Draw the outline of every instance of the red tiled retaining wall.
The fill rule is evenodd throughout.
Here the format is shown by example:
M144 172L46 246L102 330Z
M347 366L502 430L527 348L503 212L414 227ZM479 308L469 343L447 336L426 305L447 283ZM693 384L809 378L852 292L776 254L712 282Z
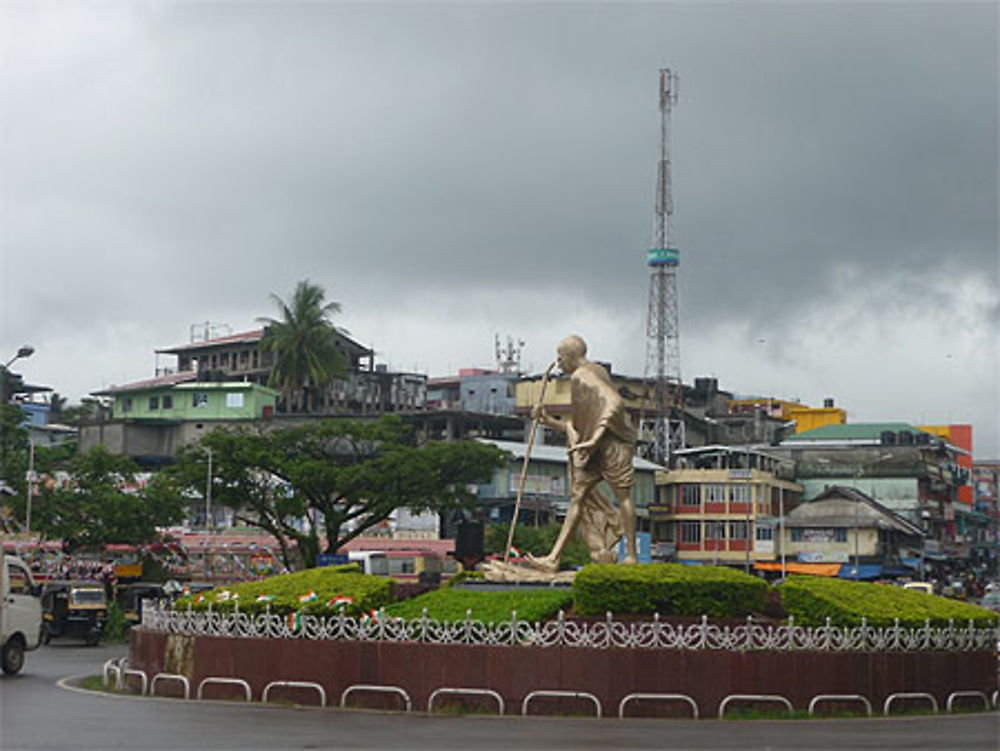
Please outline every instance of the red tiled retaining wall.
M519 713L522 699L530 692L538 689L591 692L602 702L604 715L616 715L618 704L625 695L635 692L687 694L697 701L702 716L714 716L722 699L731 694L777 694L787 697L797 709L806 709L811 698L819 694L861 694L870 700L877 713L888 695L899 692L929 692L935 696L942 710L951 691L980 691L990 697L997 688L997 661L993 652L768 652L694 651L628 648L594 649L559 647L440 645L436 644L173 636L133 628L130 639L130 667L146 671L150 678L157 672L181 672L191 680L192 692L204 677L237 677L248 681L257 700L268 681L314 681L325 687L331 704L336 704L345 688L355 684L393 685L406 689L416 709L425 709L430 693L441 687L489 688L504 696L508 713Z

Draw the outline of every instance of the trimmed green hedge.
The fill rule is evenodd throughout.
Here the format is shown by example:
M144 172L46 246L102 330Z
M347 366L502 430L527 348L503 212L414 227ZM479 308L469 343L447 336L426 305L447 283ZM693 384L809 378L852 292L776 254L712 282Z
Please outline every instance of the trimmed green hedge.
M471 609L471 617L485 623L511 621L512 611L516 611L518 620L535 622L549 619L557 615L559 609L567 609L572 602L573 594L569 588L532 589L497 591L478 591L449 587L429 592L420 596L388 606L385 611L389 616L412 620L420 617L425 607L428 617L445 622L465 621L467 612Z
M864 617L869 625L880 627L892 626L898 617L901 627L922 627L928 618L933 626L947 626L949 619L953 619L956 625L965 626L971 618L978 626L996 625L1000 616L996 613L972 604L917 592L890 585L856 582L838 579L802 576L793 576L780 587L783 607L799 626L824 626L828 617L835 626L857 626Z
M343 606L346 615L359 615L391 603L394 598L394 581L389 578L362 574L355 564L337 567L322 567L214 589L200 594L182 597L174 603L174 610L186 610L189 605L196 611L207 610L210 604L214 611L232 612L238 602L240 611L251 614L262 613L268 606L273 614L285 615L294 612L314 614L331 614L340 612L341 606L330 602L339 595L352 599ZM314 592L316 597L303 601L299 598L307 598Z
M573 586L575 612L580 615L621 614L650 614L694 616L735 617L761 612L765 605L768 586L764 580L739 571L723 567L657 563L641 565L596 564L586 566L576 575Z

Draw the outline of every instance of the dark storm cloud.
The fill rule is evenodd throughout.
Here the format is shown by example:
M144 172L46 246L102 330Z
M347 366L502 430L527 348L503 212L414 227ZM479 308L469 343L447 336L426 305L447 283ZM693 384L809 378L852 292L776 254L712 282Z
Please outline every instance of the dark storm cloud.
M391 356L416 359L376 308L383 304L434 327L438 351L424 361L431 368L462 364L469 338L515 327L547 342L553 327L588 310L629 341L603 343L629 370L641 370L647 277L643 256L651 240L658 137L657 68L668 64L681 75L680 99L673 120L673 158L682 327L693 366L728 373L725 364L703 362L698 348L722 330L762 331L791 362L800 321L829 305L852 308L869 324L882 310L902 317L931 296L944 309L965 279L997 280L997 7L992 4L445 4L231 3L47 5L4 4L2 89L3 347L16 347L29 323L33 338L83 341L101 331L103 348L124 362L127 346L145 370L152 348L178 342L194 320L224 320L241 329L271 311L267 293L288 294L297 280L310 276L345 304L345 324ZM73 282L28 289L12 282L27 257ZM996 297L966 311L995 353ZM742 352L715 356L738 363Z

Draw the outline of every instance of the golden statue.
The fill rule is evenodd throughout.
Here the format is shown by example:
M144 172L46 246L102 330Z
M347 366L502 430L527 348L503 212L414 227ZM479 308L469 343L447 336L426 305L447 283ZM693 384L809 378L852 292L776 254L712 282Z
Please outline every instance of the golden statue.
M487 578L498 580L541 580L567 577L557 574L565 546L574 532L578 532L588 546L593 562L606 563L615 561L618 541L624 534L626 548L625 563L636 563L635 512L632 496L636 432L629 420L622 400L604 367L586 359L587 346L581 337L572 334L558 345L556 364L571 380L571 409L568 421L550 416L541 403L532 412L535 423L542 422L554 430L566 433L569 453L570 505L561 529L550 553L540 559L529 555L530 570L497 562L486 567ZM618 502L618 509L596 488L602 480L607 482Z

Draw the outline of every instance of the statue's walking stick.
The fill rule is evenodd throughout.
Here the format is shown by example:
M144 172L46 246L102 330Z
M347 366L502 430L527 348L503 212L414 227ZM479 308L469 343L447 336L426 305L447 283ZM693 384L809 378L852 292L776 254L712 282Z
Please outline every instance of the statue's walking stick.
M526 448L520 477L515 506L503 558L504 565L508 562L517 523L531 454L538 426L541 421L541 416L533 418L529 439ZM555 360L548 367L544 373L537 406L542 407L550 374L556 364Z

